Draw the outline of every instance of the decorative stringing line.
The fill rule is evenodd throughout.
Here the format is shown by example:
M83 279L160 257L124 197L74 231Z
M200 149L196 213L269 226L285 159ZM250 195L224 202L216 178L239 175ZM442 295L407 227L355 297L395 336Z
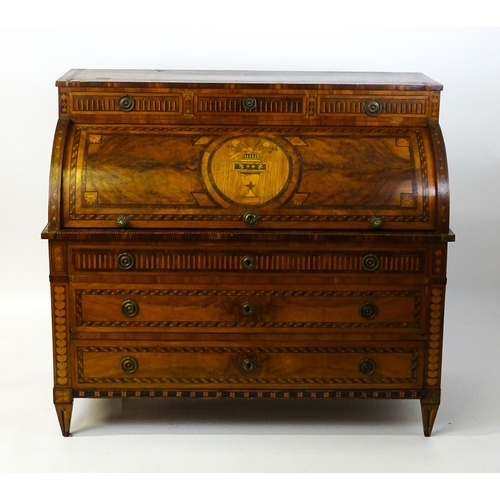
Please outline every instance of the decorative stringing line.
M106 328L117 327L154 328L258 328L285 328L289 329L310 328L337 329L343 328L382 329L387 329L418 328L418 323L398 323L380 322L376 323L346 322L268 322L236 321L169 321L165 320L161 321L83 321L79 317L77 326Z
M249 296L296 297L409 297L420 298L420 292L414 291L381 291L377 290L373 291L356 291L322 290L228 290L224 289L218 290L199 290L183 289L179 290L169 289L97 289L77 289L77 296L86 295L119 295L162 296L241 296L245 297Z
M51 163L49 185L50 192L49 197L49 228L59 228L60 224L60 207L61 189L62 161L63 157L65 140L68 128L68 120L60 120L56 128Z
M69 202L69 206L70 214L76 214L76 167L78 159L78 153L80 145L81 135L81 130L78 126L75 131L75 135L73 141L71 159L70 166L70 183Z
M256 354L320 354L326 353L341 354L400 354L411 353L417 356L417 350L412 347L333 347L329 346L323 347L302 347L298 346L282 347L202 347L186 346L178 347L154 346L150 347L144 346L78 346L78 352L127 353L194 353L217 354L243 354L247 355Z
M73 390L73 398L101 398L124 397L152 397L175 398L187 397L192 398L208 398L212 399L229 398L302 398L318 399L339 398L364 398L387 399L419 399L423 397L425 391L419 390L355 390L298 390L264 391L258 390L244 391L224 390L196 391L190 390L186 391L170 390L107 390Z
M433 139L435 149L436 161L438 177L443 180L447 180L447 166L446 153L440 131L438 127L432 126L430 128ZM447 199L445 203L441 202L441 224L445 227L447 226L449 217L449 203Z
M241 214L235 215L195 214L129 214L127 219L137 221L172 221L195 222L205 221L206 222L241 222L242 218ZM260 221L273 222L368 222L372 219L373 215L354 215L350 216L340 215L266 215L264 214L259 216ZM384 222L424 222L428 221L428 204L423 205L427 210L426 214L420 217L416 216L384 216ZM76 214L72 212L72 220L116 220L117 214ZM206 210L206 208L191 207L190 205L189 210ZM307 209L311 211L320 211L320 209ZM282 210L293 210L291 209L279 209Z
M420 131L416 131L416 135L420 158L421 166L422 192L423 212L425 215L425 221L429 220L429 199L428 176L428 170L427 161L423 137Z
M431 99L431 117L436 119L438 118L439 106L439 96L436 94L434 94Z
M260 384L264 385L271 384L312 384L396 384L414 383L417 378L315 378L191 378L187 379L181 378L172 378L160 377L156 378L146 377L104 377L106 378L93 377L79 378L79 382L93 384L105 383L136 384L197 384Z
M355 348L343 347L337 348L333 347L319 348L233 348L186 348L153 347L149 348L125 347L108 347L97 346L93 347L77 347L77 365L79 382L84 383L149 383L184 384L359 384L368 383L389 384L412 383L416 381L418 366L418 351L414 348ZM308 377L304 378L290 377L268 378L253 377L207 378L148 377L84 377L84 352L121 353L191 353L234 353L239 354L272 353L305 353L309 354L326 353L356 353L360 354L381 353L412 353L411 377L379 378L369 377L361 378L355 377L347 378L343 377L323 378Z
M264 125L256 131L255 127L243 126L239 127L209 126L205 127L180 125L151 126L121 125L78 124L78 128L82 130L99 131L102 133L113 131L139 132L156 133L163 134L167 133L172 134L180 134L209 136L221 134L229 135L234 133L241 134L249 133L253 134L258 133L290 136L291 135L308 136L317 134L329 137L336 137L339 135L346 134L352 138L352 129L348 128L314 127L309 127L305 129L302 127L273 127ZM407 137L409 133L419 132L412 128L393 128L371 127L364 127L362 128L356 128L356 132L367 134L375 133L379 135L389 134L393 137L402 136Z
M415 232L405 232L394 231L390 232L366 230L358 231L346 229L340 230L312 230L309 228L302 231L292 229L286 230L282 228L278 230L260 230L258 232L251 232L235 228L231 229L224 228L218 229L214 228L206 229L193 228L188 230L189 235L198 237L197 241L200 241L200 237L210 238L214 236L221 237L244 236L248 238L253 238L257 235L270 237L294 236L309 237L313 236L319 241L329 240L329 237L335 236L336 238L339 236L345 237L374 236L380 241L384 238L416 238L420 241L431 240L435 242L442 242L442 235L431 232L424 232L416 234ZM50 233L54 235L101 235L111 236L124 235L123 230L108 228L98 228L94 229L84 228L72 228L69 230L55 230ZM131 229L126 231L126 235L143 236L147 236L148 238L152 235L159 238L169 236L171 242L173 237L184 236L188 233L184 230L174 230L171 228L162 228L148 229L140 228L135 230Z

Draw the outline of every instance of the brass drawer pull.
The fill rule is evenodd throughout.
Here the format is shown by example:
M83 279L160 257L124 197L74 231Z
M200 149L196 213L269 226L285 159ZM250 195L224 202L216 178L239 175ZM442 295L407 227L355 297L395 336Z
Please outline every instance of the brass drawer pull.
M139 311L139 309L138 305L135 301L131 300L127 300L122 303L121 309L123 314L128 317L133 317L137 315Z
M242 363L242 365L241 365L244 371L249 372L253 371L257 368L257 364L253 359L247 358Z
M259 220L259 219L258 215L252 212L248 212L243 216L243 220L245 224L249 227L254 227L258 224Z
M361 373L365 375L369 375L373 373L375 371L376 367L376 366L375 362L371 359L367 358L360 361L358 367Z
M247 255L242 258L241 263L243 269L246 270L253 270L256 266L256 260L255 256Z
M375 304L371 302L366 302L361 306L360 311L360 313L364 318L369 319L373 319L376 315L378 311L378 310Z
M126 357L122 359L121 363L121 367L124 372L130 374L134 373L138 368L138 363L136 359L132 357Z
M370 116L376 116L380 114L382 110L382 105L380 101L373 99L366 101L365 108L365 113Z
M374 271L378 269L380 262L379 258L376 255L372 254L368 254L363 257L362 262L362 268L367 271Z
M257 99L251 96L247 96L243 98L242 103L245 110L249 111L255 109L257 106Z
M117 265L120 269L124 270L128 270L134 267L135 261L134 257L130 254L125 252L120 254L119 254L117 258Z
M118 106L121 111L125 112L129 112L134 110L135 106L135 101L133 97L129 95L124 95L119 98L118 102Z
M256 311L256 306L253 304L249 302L244 302L241 307L241 311L244 316L251 316L255 315Z

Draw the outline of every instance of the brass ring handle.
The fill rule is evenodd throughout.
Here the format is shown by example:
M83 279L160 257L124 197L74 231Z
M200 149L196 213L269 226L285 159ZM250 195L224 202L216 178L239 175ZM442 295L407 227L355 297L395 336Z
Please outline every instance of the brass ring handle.
M244 302L241 307L241 311L244 316L251 316L255 315L256 311L256 306L253 304L249 302Z
M120 365L122 369L125 373L131 374L135 372L136 371L138 367L138 363L136 359L132 357L127 357L123 358Z
M123 253L119 254L117 258L117 265L120 269L124 270L128 270L134 267L135 261L134 256L126 252Z
M123 314L128 317L133 317L137 315L139 311L139 309L138 305L135 301L131 300L127 300L122 303L121 309Z

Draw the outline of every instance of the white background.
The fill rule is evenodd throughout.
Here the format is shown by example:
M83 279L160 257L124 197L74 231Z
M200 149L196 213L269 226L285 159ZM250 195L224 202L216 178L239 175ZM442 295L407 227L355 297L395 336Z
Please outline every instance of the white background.
M0 471L71 472L427 472L500 471L500 343L499 337L500 231L500 29L439 27L494 24L491 18L461 11L445 17L438 2L419 2L407 11L397 2L359 4L348 9L335 3L313 1L305 2L227 2L141 3L82 2L77 6L16 3L11 26L0 28L0 341ZM228 69L362 71L418 71L444 84L440 119L447 147L451 184L451 225L458 238L450 247L444 353L443 398L431 439L422 436L419 402L415 401L347 401L343 402L233 401L75 401L71 438L62 438L52 404L51 343L47 243L39 238L47 217L48 172L57 111L55 80L71 68Z

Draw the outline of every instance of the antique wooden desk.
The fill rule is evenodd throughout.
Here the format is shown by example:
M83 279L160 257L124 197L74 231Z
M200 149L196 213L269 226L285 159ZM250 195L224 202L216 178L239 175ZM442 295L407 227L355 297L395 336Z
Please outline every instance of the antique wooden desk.
M449 230L448 178L444 143L438 122L441 85L421 74L260 72L138 71L71 70L58 81L60 116L55 134L50 177L49 221L42 235L49 242L54 354L54 401L63 435L69 435L73 398L182 397L221 398L335 398L420 399L425 436L430 435L439 404L447 248L454 236Z

